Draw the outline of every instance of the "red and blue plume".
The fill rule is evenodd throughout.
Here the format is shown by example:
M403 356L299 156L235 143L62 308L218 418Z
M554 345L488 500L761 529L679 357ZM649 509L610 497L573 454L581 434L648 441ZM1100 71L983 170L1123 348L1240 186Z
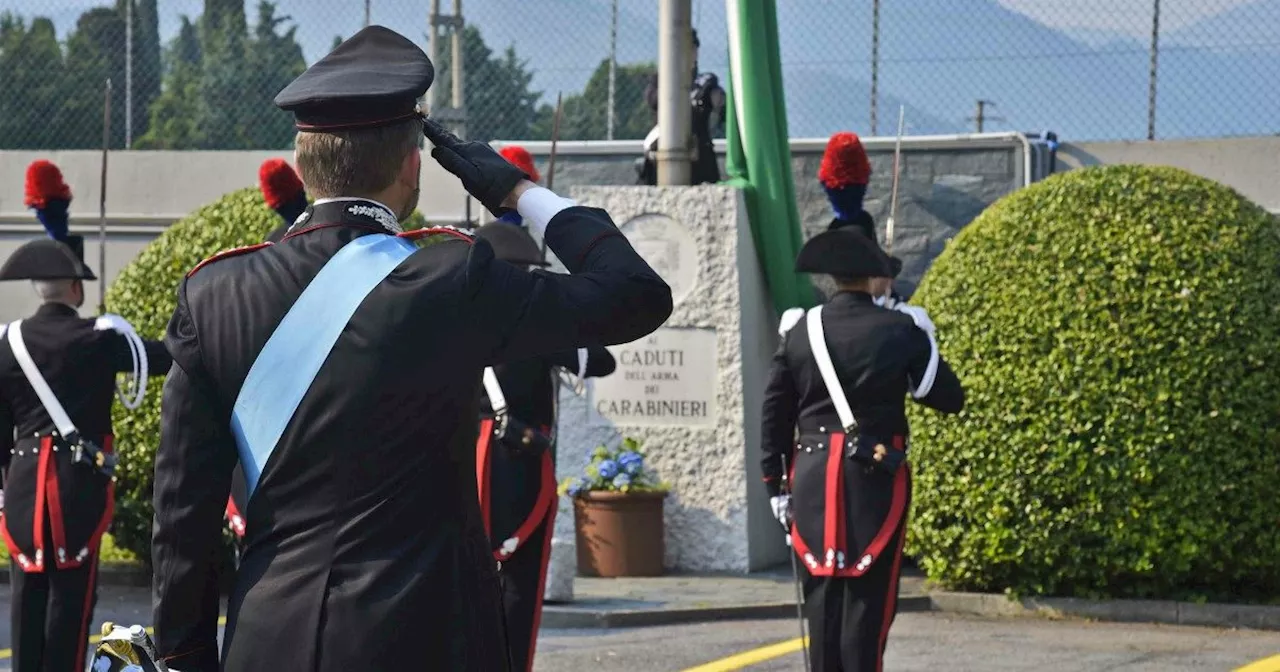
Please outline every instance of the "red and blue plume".
M831 136L826 147L818 173L818 178L827 194L837 218L842 220L853 218L861 210L871 173L871 168L869 160L858 135L852 132L840 132Z
M540 181L540 175L534 163L532 155L523 147L514 145L509 145L501 148L499 152L507 161L519 168L526 173L531 181L536 182Z
M308 206L304 185L297 174L287 161L279 158L265 160L259 171L259 185L267 205L274 210L284 219L286 224L293 224L301 216Z
M26 172L24 204L28 207L33 208L49 236L55 240L66 242L68 235L68 210L72 197L70 188L64 181L60 169L54 164L46 160L36 160L29 165Z

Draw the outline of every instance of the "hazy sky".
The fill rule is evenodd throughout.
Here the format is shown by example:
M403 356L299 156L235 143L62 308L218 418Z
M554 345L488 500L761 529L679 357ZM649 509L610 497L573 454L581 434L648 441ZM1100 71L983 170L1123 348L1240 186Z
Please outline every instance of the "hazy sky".
M1149 33L1152 0L996 0L1000 4L1053 27L1107 30L1139 36ZM1238 6L1248 4L1254 0L1162 0L1162 26L1175 30L1211 15ZM79 14L90 7L113 3L89 0L5 0L5 9L14 9L24 15L40 14L53 16L61 33ZM160 0L163 28L166 33L176 28L177 16L184 13L198 16L204 0ZM322 0L319 4L331 7L350 4L353 14L363 14L363 3L358 0ZM427 7L427 0L372 0L374 6L384 3L400 4L417 2ZM469 0L474 3L505 2L535 3L539 0ZM657 0L619 0L624 7L630 3L653 3ZM784 0L788 2L813 2L824 5L833 0ZM720 0L697 0L697 2L720 4ZM972 0L955 0L958 6ZM888 2L908 2L912 0L884 0ZM608 0L595 0L603 4ZM247 2L250 7L257 2Z
M1046 25L1057 28L1081 28L1116 31L1138 37L1143 37L1150 34L1153 0L996 0L999 4L1028 16ZM1209 16L1240 6L1249 4L1255 0L1161 0L1161 29L1177 30Z

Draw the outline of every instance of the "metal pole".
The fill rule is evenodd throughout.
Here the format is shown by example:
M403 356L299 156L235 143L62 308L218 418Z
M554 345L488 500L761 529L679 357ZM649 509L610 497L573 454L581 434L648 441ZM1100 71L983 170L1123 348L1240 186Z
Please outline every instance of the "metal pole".
M438 19L440 12L441 0L432 0L429 18L428 44L429 52L429 59L434 67L439 65L439 50ZM437 103L438 99L437 94L439 87L430 87L427 92L427 103L428 113L435 115L438 111Z
M458 115L458 120L456 126L456 135L461 139L466 139L466 121L464 99L464 81L463 34L462 0L454 0L454 18L452 38L452 106Z
M365 0L365 6L364 27L368 27L371 23L371 0Z
M125 104L125 148L130 149L132 136L132 108L133 34L133 8L134 0L127 0L126 5L126 66L125 77L126 81Z
M1147 140L1154 140L1156 131L1157 78L1158 68L1160 0L1153 0L1152 29L1150 52L1150 59L1148 105L1148 117Z
M880 0L873 0L873 24L871 78L870 109L870 129L872 137L877 134L878 118L878 80L879 58L880 18Z
M661 0L659 23L659 136L656 156L658 185L688 185L691 181L691 168L690 155L692 110L688 97L692 45L691 0Z
M110 108L112 88L111 81L108 77L105 84L104 99L103 144L101 165L100 188L99 256L99 266L98 270L100 291L99 302L99 314L105 314L105 286L107 273L105 268L106 248L106 216L107 174L110 131Z
M797 616L804 658L806 672L812 671L808 638L804 615L804 598L796 554L792 545L791 532L787 530L785 539L788 548L787 552L790 558L796 595ZM787 497L791 495L787 458L785 452L782 456L782 475L783 489Z
M975 119L976 121L976 130L978 133L982 133L984 129L984 123L985 101L981 99L977 101L977 110Z
M610 38L608 95L607 126L607 140L614 140L616 88L616 64L617 22L618 0L613 0Z

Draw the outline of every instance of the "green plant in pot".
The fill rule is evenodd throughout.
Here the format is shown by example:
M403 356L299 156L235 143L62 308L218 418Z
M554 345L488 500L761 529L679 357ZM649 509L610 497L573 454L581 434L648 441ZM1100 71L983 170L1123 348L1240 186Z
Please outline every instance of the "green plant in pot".
M619 447L599 446L594 450L582 476L565 480L560 487L560 494L570 496L574 503L578 571L580 575L597 577L660 576L663 571L664 543L663 504L670 489L646 465L644 452L638 439L627 437Z

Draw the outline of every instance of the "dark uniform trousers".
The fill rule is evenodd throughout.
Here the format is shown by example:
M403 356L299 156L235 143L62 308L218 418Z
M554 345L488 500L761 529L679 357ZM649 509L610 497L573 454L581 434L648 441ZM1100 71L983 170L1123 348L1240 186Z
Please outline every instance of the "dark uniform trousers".
M6 335L0 339L0 467L4 467L5 505L0 530L11 556L11 628L14 672L81 672L85 669L90 623L96 603L96 583L100 540L114 513L114 487L107 476L88 464L75 462L67 448L57 446L53 422L22 371ZM95 319L81 318L73 307L47 303L21 324L23 339L37 368L80 433L109 452L112 448L111 412L117 373L133 371L133 354L125 335L97 327ZM144 341L150 375L165 375L172 362L161 342Z
M781 494L785 463L791 498L793 551L805 573L805 610L810 632L810 651L814 672L881 672L889 630L895 618L903 542L910 506L911 488L905 403L908 394L917 395L915 401L948 414L960 411L965 397L959 380L941 357L931 371L932 346L929 338L907 314L877 306L869 294L841 291L823 306L821 316L827 349L857 425L856 433L846 435L812 351L805 317L793 314L773 361L762 414L764 453L762 469L770 496ZM901 460L896 470L887 466Z
M483 420L477 446L477 482L482 513L495 558L499 562L505 620L513 671L531 672L534 660L558 499L556 491L554 445L549 452L535 455L515 453L491 436L491 425ZM554 366L577 371L577 350L495 366L495 374L506 398L510 415L549 434L555 422L555 401ZM611 374L616 364L608 349L592 345L589 349L585 377L599 377ZM487 397L481 408L489 410Z
M820 672L881 672L889 631L896 616L903 545L909 516L905 514L888 544L894 555L881 557L866 574L854 578L816 577L809 574L800 563L804 576L805 614L808 623L813 670Z
M51 566L41 573L26 573L13 562L10 569L11 594L12 650L15 671L66 672L83 672L91 618L96 606L98 553L94 552L81 566L70 569L57 569Z

